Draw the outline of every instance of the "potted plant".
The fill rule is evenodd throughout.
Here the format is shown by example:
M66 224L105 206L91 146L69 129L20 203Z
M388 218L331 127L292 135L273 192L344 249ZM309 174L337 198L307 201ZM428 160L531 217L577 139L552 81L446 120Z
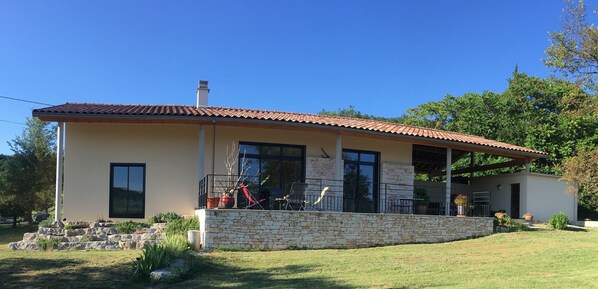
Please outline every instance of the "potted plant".
M226 157L225 162L226 174L223 179L219 180L219 187L221 192L220 205L223 208L233 208L235 203L234 194L240 189L240 185L246 180L248 167L246 162L245 153L239 161L239 155L234 142L233 141L231 149L227 145L226 152ZM238 175L237 172L237 167L238 169Z
M429 196L428 198L427 192L425 188L417 187L419 188L415 188L415 208L416 214L426 214L427 212L428 205L429 201Z
M467 196L464 194L460 194L455 197L454 202L457 206L457 217L465 217L465 207L467 203Z
M533 219L533 215L530 213L528 212L524 214L523 217L526 221L532 221Z

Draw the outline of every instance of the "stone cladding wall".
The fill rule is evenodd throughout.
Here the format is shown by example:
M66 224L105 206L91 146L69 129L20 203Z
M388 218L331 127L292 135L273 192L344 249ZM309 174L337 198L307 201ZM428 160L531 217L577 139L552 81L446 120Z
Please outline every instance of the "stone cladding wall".
M343 185L343 181L335 181L335 159L331 158L311 157L307 157L306 162L306 182L308 185L306 196L308 200L312 201L318 198L321 192L325 187L329 188L325 195L325 197L319 205L313 209L328 211L342 211Z
M351 248L411 243L436 243L489 235L493 233L493 220L489 218L465 218L441 216L385 214L373 214L330 212L282 211L246 210L202 210L197 211L200 221L200 237L203 249L208 250L220 247L229 247L243 249L281 250L292 248L322 249L327 248Z
M414 168L412 165L408 165L391 163L382 163L382 174L380 192L380 206L381 212L388 213L413 213L409 211L403 212L399 211L404 208L399 207L399 199L413 199L414 172Z

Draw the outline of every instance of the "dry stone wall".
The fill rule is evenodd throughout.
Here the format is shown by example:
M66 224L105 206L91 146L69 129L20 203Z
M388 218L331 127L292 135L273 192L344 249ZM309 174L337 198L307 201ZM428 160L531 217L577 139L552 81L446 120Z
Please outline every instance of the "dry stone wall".
M230 247L244 249L254 249L277 250L292 248L320 249L325 248L351 248L410 243L436 243L489 235L493 233L493 220L489 218L464 218L441 216L385 214L374 214L327 212L236 210L202 210L197 211L200 219L200 237L203 249L208 250L220 247Z
M55 239L59 242L53 250L113 250L142 249L146 246L160 241L163 237L164 224L153 224L151 228L144 228L132 234L119 234L115 228L113 223L95 222L74 222L76 228L66 229L62 227L46 228L39 228L37 233L25 233L22 241L9 243L10 250L39 250L38 240L43 239Z

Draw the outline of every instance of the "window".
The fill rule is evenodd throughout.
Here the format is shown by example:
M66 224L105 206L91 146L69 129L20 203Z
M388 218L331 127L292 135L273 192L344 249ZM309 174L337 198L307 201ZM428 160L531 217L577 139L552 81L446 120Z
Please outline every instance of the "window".
M248 168L247 175L252 176L259 176L254 185L259 186L263 179L268 179L261 185L270 190L278 190L284 192L290 191L290 187L293 182L303 182L305 175L305 146L275 144L253 143L247 143L241 142L239 146L239 163L244 156Z
M111 164L110 183L109 218L144 218L145 206L145 164L123 164Z

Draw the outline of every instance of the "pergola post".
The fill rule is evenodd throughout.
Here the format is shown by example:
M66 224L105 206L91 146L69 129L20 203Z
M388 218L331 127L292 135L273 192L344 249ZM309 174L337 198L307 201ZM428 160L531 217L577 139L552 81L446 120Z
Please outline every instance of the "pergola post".
M59 122L57 128L56 154L57 158L56 165L56 174L55 197L55 221L61 222L62 198L62 194L63 184L62 180L63 172L63 164L64 152L63 148L64 138L64 131L65 125L63 122Z
M450 215L450 209L451 191L452 175L451 177L452 157L452 150L451 148L447 148L446 159L446 200L445 211L445 215L448 216Z

